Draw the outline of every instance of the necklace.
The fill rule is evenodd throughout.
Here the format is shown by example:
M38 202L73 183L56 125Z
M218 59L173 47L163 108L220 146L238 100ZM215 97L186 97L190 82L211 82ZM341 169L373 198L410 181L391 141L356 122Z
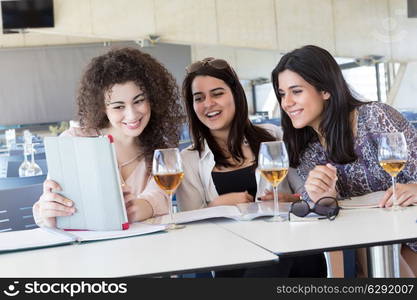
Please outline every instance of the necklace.
M138 153L132 158L124 162L118 164L119 169L128 165L134 161L143 154L139 153L141 152Z
M128 165L134 161L143 154L140 152L138 152L134 157L124 162L120 163L118 163L118 166L119 170L124 167ZM98 129L97 130L98 135L104 136L102 135L104 135L102 130Z

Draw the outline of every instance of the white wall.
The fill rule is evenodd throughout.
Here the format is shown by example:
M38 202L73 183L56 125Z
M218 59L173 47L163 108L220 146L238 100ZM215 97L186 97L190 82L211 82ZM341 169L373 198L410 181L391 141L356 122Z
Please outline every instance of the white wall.
M357 57L372 54L383 55L388 59L399 61L408 61L417 60L417 19L407 19L406 0L224 0L55 0L55 27L51 29L33 30L37 35L0 35L0 43L1 47L71 43L91 40L133 40L146 37L150 34L159 34L165 42L180 43L195 45L209 45L253 48L283 52L305 44L312 43L324 47L337 56Z
M76 111L75 99L76 93L82 73L91 58L104 53L114 46L120 47L124 46L137 47L135 43L121 43L105 46L101 43L81 46L11 48L0 50L0 99L2 106L0 110L0 126L9 125L43 123L74 119ZM154 47L142 48L142 51L147 52L160 61L173 75L178 83L182 83L185 72L185 67L190 63L191 53L190 46L166 44L159 44Z
M0 35L0 47L21 47L39 45L71 44L113 40L134 40L144 38L151 34L161 35L161 41L192 45L192 60L210 56L226 58L237 71L241 79L248 80L260 77L269 78L271 70L276 64L282 53L306 44L314 44L327 48L334 56L351 57L360 57L366 55L384 55L386 60L412 62L417 60L417 19L407 18L406 0L215 0L54 0L55 8L55 28L32 30L26 34ZM413 94L407 94L415 88L412 80L407 80L402 84L401 100L395 100L393 105L402 105L417 106L402 99L412 99ZM411 67L410 71L412 76L415 69Z
M192 61L200 60L206 57L210 57L221 58L227 60L237 73L242 80L251 80L256 78L263 77L270 79L272 69L273 69L280 59L281 55L278 51L273 50L248 49L235 47L221 46L192 46Z

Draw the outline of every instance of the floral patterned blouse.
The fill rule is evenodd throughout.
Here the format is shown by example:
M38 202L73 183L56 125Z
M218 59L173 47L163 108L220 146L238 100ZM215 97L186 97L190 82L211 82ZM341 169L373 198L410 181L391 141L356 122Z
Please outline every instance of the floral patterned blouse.
M378 102L371 102L357 107L357 135L354 142L354 148L358 158L356 161L346 164L338 164L329 161L326 151L318 141L310 143L306 149L300 160L300 164L297 168L297 173L305 182L309 172L317 165L324 165L329 162L336 167L338 177L337 186L338 192L340 197L360 196L372 192L386 190L391 186L391 178L389 174L384 171L378 162L378 137L380 133L389 132L403 132L407 142L408 150L408 160L405 167L398 175L396 179L398 183L417 183L417 130L397 110L386 104ZM303 192L302 197L306 200L310 200L306 192ZM417 251L417 242L412 245L413 250Z

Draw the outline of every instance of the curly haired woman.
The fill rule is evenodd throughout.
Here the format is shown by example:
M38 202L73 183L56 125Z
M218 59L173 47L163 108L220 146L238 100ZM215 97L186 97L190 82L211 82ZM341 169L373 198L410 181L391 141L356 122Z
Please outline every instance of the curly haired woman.
M178 91L174 77L162 65L149 55L133 48L123 48L115 50L111 50L103 55L93 58L83 75L77 97L78 114L81 128L72 128L63 133L64 136L96 136L110 133L114 138L117 159L122 180L127 211L129 222L141 221L156 215L166 214L168 210L168 203L166 194L158 187L150 175L153 151L158 148L176 147L179 139L179 127L182 123L182 111L179 101ZM51 191L60 189L59 183L47 179L44 184L44 191L40 198L34 205L33 210L36 223L40 226L56 227L56 216L67 216L73 214L76 209L72 201Z

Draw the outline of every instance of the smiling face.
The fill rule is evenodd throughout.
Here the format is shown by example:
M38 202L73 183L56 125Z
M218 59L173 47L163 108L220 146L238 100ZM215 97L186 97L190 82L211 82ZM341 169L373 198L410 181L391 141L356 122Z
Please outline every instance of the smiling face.
M193 98L193 108L198 118L203 124L209 128L212 134L218 131L228 131L235 115L235 104L232 92L228 85L223 80L210 76L196 76L193 81L191 87Z
M151 110L149 101L146 96L145 92L140 89L134 82L130 81L125 83L112 86L110 90L105 93L106 113L110 123L109 131L117 137L122 138L130 138L139 136L143 131L149 122L151 114Z
M281 107L291 120L294 127L298 129L308 126L312 127L317 133L322 118L322 114L324 110L324 104L330 97L330 93L322 91L319 92L315 87L304 80L301 76L294 72L289 70L286 70L278 74L279 93L281 100Z

